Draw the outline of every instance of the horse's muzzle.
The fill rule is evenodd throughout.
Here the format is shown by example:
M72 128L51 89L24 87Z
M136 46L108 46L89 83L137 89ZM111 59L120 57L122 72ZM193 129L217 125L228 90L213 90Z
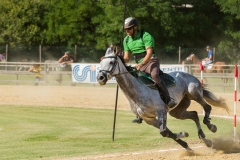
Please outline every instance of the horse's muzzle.
M105 85L108 79L107 78L106 74L102 73L104 72L99 72L97 76L97 80L100 85Z

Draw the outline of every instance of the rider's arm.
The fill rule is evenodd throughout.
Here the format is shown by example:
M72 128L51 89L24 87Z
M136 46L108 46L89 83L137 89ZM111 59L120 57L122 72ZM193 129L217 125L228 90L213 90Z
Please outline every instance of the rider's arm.
M209 56L209 57L202 59L205 61L213 60L212 59L212 55Z
M150 59L152 56L153 52L153 48L151 47L146 47L146 55L143 60L142 63L144 64L148 63Z
M153 48L151 47L146 47L146 54L144 58L141 63L137 64L135 65L137 66L135 66L138 71L142 66L143 66L149 62L152 56L153 52Z
M208 60L212 60L212 56L213 57L211 54L208 59Z
M125 51L124 54L123 60L124 58L125 63L128 63L130 60L130 56L131 52L127 51Z
M153 49L155 45L155 43L154 39L149 33L145 32L144 31L143 40L145 46L146 54L146 55L143 60L142 63L143 64L147 64L150 60L153 54Z

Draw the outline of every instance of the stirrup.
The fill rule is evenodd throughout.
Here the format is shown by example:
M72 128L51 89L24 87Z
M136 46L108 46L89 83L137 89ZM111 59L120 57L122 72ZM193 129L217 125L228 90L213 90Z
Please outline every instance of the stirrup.
M137 118L132 120L132 123L138 123L138 124L142 123L142 120L144 120L138 117Z
M173 108L176 104L176 103L173 99L169 99L171 100L167 102L169 103L165 104L169 107L167 108Z

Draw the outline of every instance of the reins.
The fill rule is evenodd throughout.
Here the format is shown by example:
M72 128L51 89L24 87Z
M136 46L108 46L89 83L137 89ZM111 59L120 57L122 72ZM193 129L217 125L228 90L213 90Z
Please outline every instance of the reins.
M113 76L117 76L123 74L129 73L140 72L137 70L123 72L122 73L120 69L119 62L117 60L117 55L115 56L104 57L103 59L109 58L113 58L117 61L113 62L115 63L111 69L112 70L101 70L99 71L104 71L109 73ZM118 65L118 69L119 73L115 74L112 74L117 65Z

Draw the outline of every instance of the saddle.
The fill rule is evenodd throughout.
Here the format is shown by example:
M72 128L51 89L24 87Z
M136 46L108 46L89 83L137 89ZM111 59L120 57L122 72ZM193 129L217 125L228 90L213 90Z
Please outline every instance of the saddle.
M212 69L213 63L209 64L204 67L207 69Z
M131 74L132 75L138 80L138 82L152 89L157 90L158 90L153 79L152 79L150 75L144 72L136 70L134 67L130 67L128 66L127 68ZM164 81L167 87L170 87L175 85L176 83L175 79L171 76L169 74L162 72L159 68L159 75L162 81Z
M202 61L203 66L207 69L212 69L213 63L207 64L205 64L205 61Z

